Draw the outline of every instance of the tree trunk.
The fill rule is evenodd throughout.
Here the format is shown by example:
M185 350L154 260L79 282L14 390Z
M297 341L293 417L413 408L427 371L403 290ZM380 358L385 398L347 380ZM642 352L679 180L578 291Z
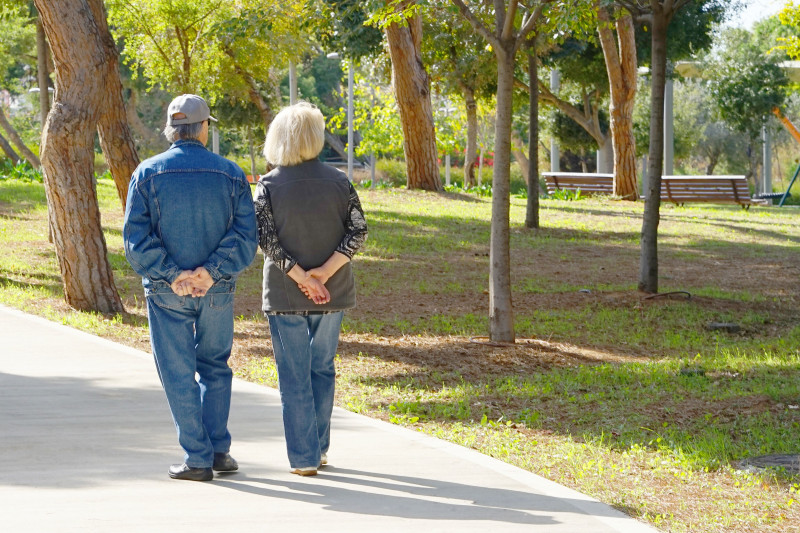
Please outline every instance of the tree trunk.
M477 104L473 90L469 87L463 86L467 120L467 140L464 164L464 188L474 187L477 183L475 169L478 164L478 156L477 141L478 131Z
M637 68L636 49L632 17L628 14L621 16L616 22L618 48L614 41L608 11L601 7L598 11L599 26L598 30L607 68L610 90L610 125L614 156L614 195L627 200L636 200L638 196L638 188L636 174L635 140L633 130L633 112L636 89Z
M123 97L123 89L119 73L119 58L115 43L108 29L104 7L102 0L89 0L97 28L100 44L105 47L104 53L103 76L98 80L99 90L96 104L99 108L97 128L101 148L115 184L124 212L126 207L128 188L131 176L139 163L139 158L127 119L127 112Z
M137 109L138 103L138 92L130 87L128 90L128 100L126 106L126 113L127 121L130 127L142 141L136 151L141 150L145 153L151 153L163 151L168 145L168 141L157 132L149 128L142 120L139 116Z
M108 104L107 84L98 82L119 74L108 69L108 63L116 64L116 51L111 56L113 41L106 28L105 20L98 21L97 17L102 15L102 4L97 0L62 0L58 2L34 0L53 51L56 76L55 101L44 128L42 143L42 160L45 171L45 184L53 225L53 237L64 285L65 299L75 309L111 313L123 312L124 308L115 287L102 231L96 193L93 183L94 137L103 106Z
M329 145L343 160L347 160L347 154L346 149L344 144L339 137L330 132L326 128L325 133L325 140Z
M0 149L2 149L5 154L12 162L15 166L21 159L20 156L15 152L13 148L5 137L0 134Z
M404 148L408 177L407 185L409 189L421 189L435 191L443 190L439 174L438 157L430 93L430 79L424 67L421 56L422 20L420 14L407 19L405 24L394 23L385 28L392 65L392 82L399 110L404 136ZM404 9L411 2L402 2L397 9Z
M526 154L525 155L526 148L524 143L517 133L512 128L511 135L512 154L520 167L522 176L526 184L528 183L529 165L529 160Z
M37 75L39 90L40 114L42 127L44 126L50 107L49 84L49 70L48 63L49 49L41 20L38 16L36 21L37 39Z
M496 50L498 61L498 77L495 131L495 152L492 187L492 217L490 243L490 279L489 286L490 308L490 338L494 341L514 343L515 339L510 273L510 172L511 134L515 56L512 45L510 50Z
M528 68L530 80L529 103L529 167L526 172L528 185L527 192L526 218L525 225L529 228L539 228L539 179L538 156L539 133L538 112L539 99L538 82L538 60L536 52L536 38L534 34L528 53Z
M639 290L649 293L658 293L658 269L657 236L660 214L660 191L663 161L663 138L664 100L666 76L666 43L668 23L662 13L653 12L651 27L651 70L652 74L651 89L650 134L648 175L646 196L641 236L640 275L638 286Z
M38 169L41 165L39 158L27 147L17 132L8 120L1 106L0 107L0 126L7 133L8 138L31 166L32 167Z

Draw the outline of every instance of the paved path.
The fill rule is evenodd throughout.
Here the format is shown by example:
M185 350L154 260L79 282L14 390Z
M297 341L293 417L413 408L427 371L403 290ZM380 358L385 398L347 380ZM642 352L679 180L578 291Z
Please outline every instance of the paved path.
M655 530L581 494L468 449L338 409L334 413L330 465L316 477L304 478L290 474L284 447L278 395L274 390L235 379L230 429L234 439L232 453L240 462L240 471L203 483L170 480L166 468L181 457L172 421L149 354L0 306L0 530L10 532L190 532L207 531L230 532L475 532L642 533Z

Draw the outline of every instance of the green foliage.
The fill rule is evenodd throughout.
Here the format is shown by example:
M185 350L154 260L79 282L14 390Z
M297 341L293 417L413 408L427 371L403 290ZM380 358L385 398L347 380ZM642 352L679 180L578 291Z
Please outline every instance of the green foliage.
M357 0L323 0L320 19L314 30L322 48L328 52L339 52L344 58L355 59L378 54L381 50L383 35L381 31L367 22L368 16L364 3Z
M36 56L36 29L27 5L3 3L0 7L0 86L15 94L25 90L24 84L35 80L35 72L31 72L28 64L32 61L28 58Z
M674 16L668 28L667 37L667 57L669 61L675 62L689 58L701 51L709 49L713 43L715 38L714 27L723 21L727 9L730 5L730 0L703 0L689 2L680 9ZM649 65L651 58L651 34L647 21L636 27L637 55L642 64Z
M752 139L758 138L762 125L774 107L782 108L786 100L789 81L783 71L777 64L777 58L766 54L756 47L749 32L737 29L729 29L722 35L722 45L718 52L709 57L706 68L710 74L708 86L720 117L738 131L745 133Z
M217 0L185 0L177 3L172 0L107 0L109 22L116 38L123 42L123 59L127 64L138 67L131 70L133 77L141 73L152 86L157 84L170 91L191 92L207 96L211 102L224 95L238 95L244 98L249 87L247 76L260 80L270 80L270 68L284 66L303 49L304 37L297 19L306 3L301 0L289 0L282 2L259 2L255 0L245 0L238 2L221 2Z
M8 159L3 159L0 165L0 180L14 180L43 182L43 178L40 171L31 167L26 161L22 160L15 164Z

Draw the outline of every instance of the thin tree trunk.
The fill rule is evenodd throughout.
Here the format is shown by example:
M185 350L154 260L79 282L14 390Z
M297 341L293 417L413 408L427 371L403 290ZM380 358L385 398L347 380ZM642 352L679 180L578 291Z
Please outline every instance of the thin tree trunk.
M492 187L492 218L490 242L490 281L489 286L490 308L490 338L494 341L514 343L515 338L510 275L510 176L511 133L513 96L514 53L512 45L510 50L497 50L498 62L498 78L495 132L495 152Z
M41 163L39 159L25 144L17 132L8 120L1 106L0 107L0 126L6 133L9 139L25 159L32 167L37 169L41 167Z
M538 77L538 59L536 51L536 34L531 39L528 54L528 68L530 80L529 105L529 167L527 173L527 194L526 217L525 225L529 228L539 228L539 179L538 156L539 133L538 110L539 106Z
M394 23L385 28L392 65L392 82L400 114L404 137L404 148L408 178L407 185L409 189L421 189L435 191L443 190L439 174L438 157L430 93L430 79L424 67L421 56L422 24L421 16L417 15L406 20L406 24ZM403 9L412 2L402 2L397 9Z
M133 88L128 88L128 100L126 106L126 113L127 121L130 127L142 141L139 147L144 153L162 151L168 146L167 141L157 132L149 128L142 120L137 112L138 100L138 93Z
M113 313L123 312L124 308L117 292L108 260L105 240L102 232L97 197L93 182L94 145L95 131L104 104L108 103L107 86L97 81L119 74L108 69L107 63L116 64L116 52L109 58L113 41L106 28L105 21L98 21L97 6L82 0L62 0L58 2L34 0L53 51L56 76L55 101L44 128L42 144L42 156L48 202L53 222L53 237L64 286L65 297L68 304L77 309Z
M0 147L6 155L12 162L15 166L22 158L16 153L11 145L5 137L0 134Z
M614 195L627 200L636 200L638 196L638 186L636 176L635 140L633 130L633 110L636 91L637 63L633 23L630 14L622 15L616 22L618 45L614 42L608 11L601 7L598 11L599 26L598 30L607 68L610 90L610 99L611 135L614 152Z
M522 176L526 184L528 183L529 175L529 160L525 152L526 148L524 143L517 133L512 128L511 135L512 154L520 167Z
M344 144L339 137L330 132L326 128L325 135L325 140L329 145L343 160L347 160L347 153Z
M652 70L649 157L647 189L641 236L640 275L638 286L639 290L649 293L658 293L658 268L657 237L660 214L660 193L663 159L663 140L664 100L666 76L666 41L668 24L661 13L653 13L651 28L651 44L652 48L651 65Z
M464 188L474 187L477 183L475 172L479 157L477 143L478 131L477 104L473 90L467 86L462 86L465 102L467 121L467 142L464 163Z

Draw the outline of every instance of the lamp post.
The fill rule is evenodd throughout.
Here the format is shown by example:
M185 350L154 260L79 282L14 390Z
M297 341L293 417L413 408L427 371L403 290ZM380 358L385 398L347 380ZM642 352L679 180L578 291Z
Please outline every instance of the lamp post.
M294 105L297 101L297 81L296 66L293 61L289 60L289 73L290 105Z
M348 105L347 112L348 132L347 155L347 172L348 178L352 183L353 179L354 153L354 134L353 117L354 113L353 96L354 77L352 60L350 59L348 67ZM336 52L328 53L326 58L333 59L339 59L340 55Z

